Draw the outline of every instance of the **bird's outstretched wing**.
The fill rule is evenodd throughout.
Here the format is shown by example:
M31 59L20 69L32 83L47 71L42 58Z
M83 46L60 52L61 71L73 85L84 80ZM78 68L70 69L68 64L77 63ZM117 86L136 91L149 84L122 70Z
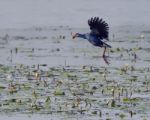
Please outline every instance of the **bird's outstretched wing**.
M98 36L97 37L101 39L105 39L108 40L109 29L108 24L101 18L100 20L99 17L95 17L88 20L88 25L89 25L91 30L91 34Z

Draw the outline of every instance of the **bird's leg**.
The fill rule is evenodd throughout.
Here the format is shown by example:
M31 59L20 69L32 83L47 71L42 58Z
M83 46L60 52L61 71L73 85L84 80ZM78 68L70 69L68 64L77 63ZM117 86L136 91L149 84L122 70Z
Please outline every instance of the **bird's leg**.
M105 48L104 46L103 57L107 57L105 55L106 50L106 46Z
M105 45L103 53L103 58L106 64L110 64L108 61L106 55L105 57L106 47Z

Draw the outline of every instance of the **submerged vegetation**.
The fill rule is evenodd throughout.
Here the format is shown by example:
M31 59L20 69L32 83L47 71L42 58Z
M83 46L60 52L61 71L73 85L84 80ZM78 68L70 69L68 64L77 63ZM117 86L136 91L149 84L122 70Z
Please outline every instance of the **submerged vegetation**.
M149 40L150 36L147 31L145 36L140 38L134 33L132 38L129 33L119 33L119 35L113 35L113 39L110 43L113 47L108 51L110 56L110 65L105 65L99 53L100 49L94 48L87 43L83 45L84 41L78 41L78 43L72 42L70 37L64 34L59 35L60 32L66 33L70 32L71 28L65 27L59 27L57 28L41 28L40 31L36 29L24 30L22 32L23 36L13 32L7 33L7 38L0 37L0 38L3 43L0 47L1 51L0 78L0 112L2 113L41 114L56 115L56 119L58 117L64 118L68 116L72 118L97 119L105 119L109 120L114 119L135 119L139 118L148 120L150 111L150 82L149 49L146 47L150 45ZM142 34L144 34L146 30L143 30ZM140 44L141 40L144 43Z

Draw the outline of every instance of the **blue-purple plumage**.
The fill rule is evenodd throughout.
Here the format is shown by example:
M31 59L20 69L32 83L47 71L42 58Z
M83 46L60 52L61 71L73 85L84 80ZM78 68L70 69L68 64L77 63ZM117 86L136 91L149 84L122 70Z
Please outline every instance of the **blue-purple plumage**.
M77 33L72 33L72 38L74 39L76 37L82 38L87 40L93 45L99 47L104 47L103 57L105 62L108 64L109 64L109 63L106 58L105 54L106 50L106 48L111 48L111 46L104 42L103 39L109 40L109 29L108 24L102 19L97 18L99 17L95 17L93 18L92 18L88 20L88 24L90 28L91 31L88 33L83 34Z
M100 38L95 35L88 33L84 34L76 33L76 37L80 37L81 38L86 39L93 45L99 47L107 47L111 48L111 46L102 41Z

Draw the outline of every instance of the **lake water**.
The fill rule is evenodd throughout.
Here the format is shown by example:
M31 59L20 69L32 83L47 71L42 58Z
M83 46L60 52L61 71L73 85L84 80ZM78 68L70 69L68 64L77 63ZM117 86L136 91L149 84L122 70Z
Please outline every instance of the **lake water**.
M74 120L83 119L126 119L141 120L150 118L150 80L150 48L150 28L149 24L150 12L150 1L148 0L91 0L35 0L0 0L0 85L0 111L1 119L16 120L22 119L31 120L35 119L39 120L46 119L44 120L54 119L59 120L70 119ZM93 16L98 16L104 18L108 23L110 27L110 39L107 43L113 47L107 51L109 55L108 59L110 63L109 65L106 64L101 56L102 56L103 49L92 46L89 42L81 39L72 40L70 33L73 31L84 33L89 31L87 20ZM50 97L51 102L47 101L48 97Z
M61 0L63 1L57 0L12 0L14 1L6 0L1 0L0 3L0 28L25 28L33 26L61 26L59 25L74 27L86 27L87 29L87 19L88 19L93 16L98 16L103 18L108 22L110 26L131 25L149 25L149 21L150 7L149 8L150 1L148 0L123 0L125 1L119 0L86 0Z

